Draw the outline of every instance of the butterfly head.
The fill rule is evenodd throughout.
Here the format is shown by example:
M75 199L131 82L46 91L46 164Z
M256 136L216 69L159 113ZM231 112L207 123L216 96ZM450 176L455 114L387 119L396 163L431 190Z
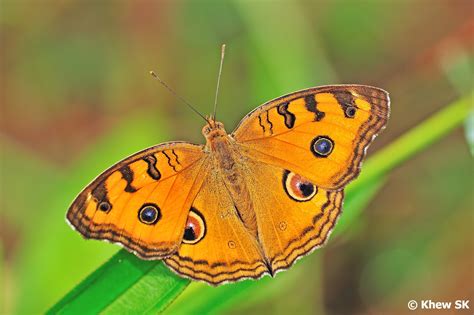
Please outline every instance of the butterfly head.
M227 136L227 132L225 130L223 123L217 121L212 117L207 117L207 119L208 123L203 127L202 132L207 141L210 142L214 141L218 138L226 137Z

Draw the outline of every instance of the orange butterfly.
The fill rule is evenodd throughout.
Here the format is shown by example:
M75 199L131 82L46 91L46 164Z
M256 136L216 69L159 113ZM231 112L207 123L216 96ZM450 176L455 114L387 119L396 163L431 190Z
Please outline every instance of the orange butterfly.
M128 250L143 259L160 259L175 272L186 277L216 285L248 278L257 278L289 268L297 259L324 244L341 212L345 186L358 175L366 149L388 120L390 103L388 93L381 89L362 85L333 85L307 89L280 97L261 105L244 117L233 133L227 134L222 123L210 116L202 131L206 141L205 146L183 142L170 142L157 145L137 153L119 162L104 172L80 193L69 208L67 219L85 238L104 239L121 244Z

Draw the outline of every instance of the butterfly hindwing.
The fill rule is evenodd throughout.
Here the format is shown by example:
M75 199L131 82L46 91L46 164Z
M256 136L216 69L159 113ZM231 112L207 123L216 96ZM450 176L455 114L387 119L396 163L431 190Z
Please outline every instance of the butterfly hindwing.
M327 239L341 212L344 193L340 191L329 191L315 185L302 176L285 169L259 162L249 162L246 182L249 189L258 225L258 239L265 251L265 255L273 273L288 268L300 257L307 254L317 247L322 246Z
M179 250L173 255L164 261L171 269L180 274L198 280L202 280L215 285L225 282L234 281L245 278L258 278L268 271L263 254L263 250L257 241L256 237L247 230L238 216L234 205L219 174L210 172L192 205L188 218L185 236Z
M358 85L336 85L308 89L287 95L268 102L248 114L232 134L233 138L242 145L242 152L250 158L287 169L303 175L319 186L328 189L340 189L357 176L367 147L386 123L389 115L389 102L388 93L378 88Z
M76 198L68 210L67 219L85 238L102 239L120 243L129 250L146 259L156 259L164 257L177 250L183 234L188 210L202 183L205 161L201 146L180 142L162 144L142 151L127 158L108 169L84 189Z

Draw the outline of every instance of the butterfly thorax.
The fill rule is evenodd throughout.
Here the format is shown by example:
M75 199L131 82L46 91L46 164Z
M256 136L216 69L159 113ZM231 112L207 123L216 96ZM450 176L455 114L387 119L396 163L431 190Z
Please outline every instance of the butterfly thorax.
M257 224L255 214L251 200L249 191L245 182L244 178L245 160L236 148L235 140L227 134L222 123L211 120L203 129L203 134L207 141L205 149L210 155L214 165L213 169L222 180L233 201L238 216L250 232L256 236L257 234Z

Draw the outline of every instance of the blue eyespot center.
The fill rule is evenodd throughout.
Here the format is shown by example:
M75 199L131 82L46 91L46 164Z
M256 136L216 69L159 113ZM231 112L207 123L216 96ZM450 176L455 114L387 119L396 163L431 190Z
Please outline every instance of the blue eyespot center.
M142 219L145 221L153 221L156 215L156 210L152 208L146 208L142 213Z
M99 210L104 212L108 212L110 211L112 207L110 203L106 201L102 202L101 202L98 207Z
M331 145L329 141L325 139L322 139L316 143L316 150L321 154L326 154L330 151L331 147Z
M158 220L159 220L161 216L160 211L158 206L154 204L144 204L139 211L139 220L143 223L151 225L152 224L156 224Z
M315 138L312 140L311 150L316 157L326 157L332 152L334 147L334 143L332 139L331 139L327 136L319 136Z
M354 117L356 113L356 108L354 106L350 106L345 109L345 116L348 118L354 118Z

